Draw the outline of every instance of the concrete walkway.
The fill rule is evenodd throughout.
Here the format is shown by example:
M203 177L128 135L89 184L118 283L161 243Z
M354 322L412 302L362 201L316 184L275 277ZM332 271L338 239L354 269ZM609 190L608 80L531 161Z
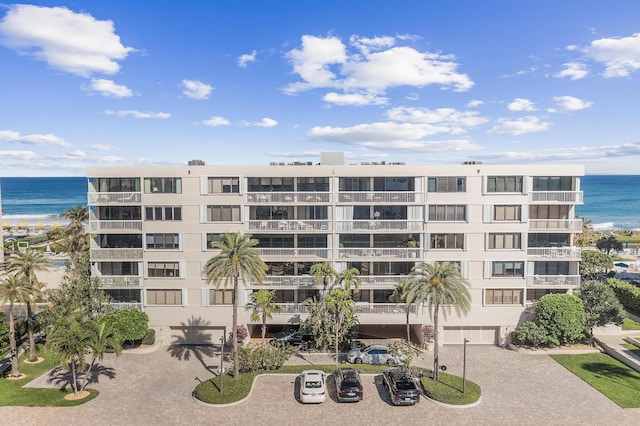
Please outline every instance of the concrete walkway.
M640 337L640 331L623 331L619 334L610 334L596 335L594 339L603 349L606 352L613 357L617 359L640 373L640 358L628 349L621 345L625 343L624 338L629 337L635 338Z

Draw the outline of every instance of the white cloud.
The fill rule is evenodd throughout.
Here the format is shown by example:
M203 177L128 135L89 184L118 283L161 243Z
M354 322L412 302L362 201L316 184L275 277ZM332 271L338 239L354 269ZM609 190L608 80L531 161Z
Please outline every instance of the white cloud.
M253 50L251 54L245 54L241 55L238 59L238 66L243 68L247 68L248 63L253 62L256 60L256 50Z
M134 95L131 90L125 86L116 84L114 81L105 79L92 79L91 83L89 88L85 88L85 90L97 92L103 96L108 97L119 98L130 97Z
M120 117L133 116L131 117L142 119L150 118L163 119L171 118L171 114L167 113L160 112L156 113L150 112L142 112L134 110L121 110L115 111L108 110L104 113L110 115L114 115Z
M202 124L209 126L216 127L221 126L225 126L230 124L229 120L223 117L219 116L212 116L212 117L206 120L202 121Z
M560 78L568 77L572 80L577 80L586 77L589 73L585 64L576 62L572 62L563 64L564 69L553 76Z
M558 106L565 110L571 111L575 111L584 109L589 108L593 105L593 102L584 100L571 96L557 96L552 99L558 104Z
M95 73L116 74L120 68L118 61L126 58L133 48L122 45L119 36L115 34L113 22L97 20L88 13L76 13L64 7L43 7L23 4L9 6L9 10L0 23L1 43L23 55L31 56L38 60L45 62L52 67L67 72L86 77Z
M33 160L39 157L34 152L30 151L4 151L0 150L0 158L8 158L22 160Z
M110 151L114 149L110 146L105 144L93 144L88 147L90 148L97 151Z
M357 93L341 94L333 92L329 92L323 96L323 100L326 102L339 105L353 105L357 106L368 105L384 105L388 103L388 98L380 97L374 94L362 93Z
M527 133L545 131L549 129L549 123L541 121L538 117L532 116L528 116L520 119L512 120L502 119L498 120L499 124L492 128L488 133L491 134L508 134L516 136Z
M189 98L201 100L208 99L210 93L214 90L212 86L197 80L188 80L184 79L186 80L182 80L183 94Z
M458 65L452 56L438 53L422 52L410 47L394 45L398 39L391 37L378 37L371 39L353 36L350 40L350 50L339 38L332 36L323 38L305 34L302 38L302 45L300 49L294 49L288 52L287 56L293 66L293 71L300 76L302 81L291 83L283 89L285 93L292 94L317 88L343 89L347 94L364 93L370 96L384 94L387 89L399 86L423 87L429 85L439 85L452 88L457 91L469 90L474 84L467 75L456 72Z
M483 101L479 100L472 100L468 102L466 106L470 108L474 108L485 104Z
M636 33L628 37L621 37L605 38L592 41L590 45L586 48L584 52L587 56L596 61L605 65L604 77L625 77L640 68L640 33Z
M21 143L31 145L38 145L42 146L47 145L52 145L64 147L70 147L71 144L52 134L38 134L22 135L18 132L7 130L0 130L0 141Z
M473 127L487 122L487 119L479 116L477 112L473 111L461 112L451 108L440 108L432 110L425 108L396 107L388 110L386 114L389 119L395 121L418 123L437 124L450 127L449 133L460 133L464 127Z
M508 110L517 112L521 111L536 111L535 105L533 102L527 99L520 98L516 98L515 100L508 105Z
M265 117L260 122L254 123L253 122L253 126L259 127L263 127L267 128L274 127L278 125L277 121L273 119Z

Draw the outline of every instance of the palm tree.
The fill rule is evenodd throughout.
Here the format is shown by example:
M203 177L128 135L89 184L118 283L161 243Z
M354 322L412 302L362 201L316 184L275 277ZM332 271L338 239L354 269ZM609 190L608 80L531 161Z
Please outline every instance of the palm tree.
M334 288L326 296L323 300L327 313L331 316L334 336L335 352L335 361L337 366L339 362L339 350L340 344L350 331L350 327L345 327L346 323L349 323L351 318L355 315L356 309L355 303L351 297L350 291L347 289Z
M267 326L266 324L267 320L272 318L272 313L276 313L281 311L281 307L273 301L276 292L262 289L251 294L251 302L247 304L247 308L252 309L251 321L262 321L261 329L262 343L265 339Z
M423 301L428 307L433 319L435 334L433 379L438 380L438 321L441 307L444 320L453 307L459 317L461 313L466 315L470 309L470 295L468 289L468 284L461 275L457 265L447 262L437 262L430 264L423 262L413 268L411 274L412 287L409 293L409 297L416 302Z
M70 221L69 225L64 229L62 231L62 239L67 252L70 257L72 265L77 268L80 263L79 260L86 250L87 246L87 238L84 227L84 223L89 219L89 212L87 207L80 206L76 206L70 208L61 215ZM75 269L72 267L72 273L76 273Z
M357 268L351 268L346 270L339 273L336 280L338 284L342 283L345 290L350 291L352 286L354 291L358 290L361 283L360 272Z
M79 319L74 317L65 317L61 319L58 327L54 328L51 333L47 336L47 345L53 350L62 355L61 364L64 368L70 370L72 374L72 387L74 394L78 394L78 379L77 381L78 370L85 366L85 358L92 336L91 329Z
M250 234L230 233L225 233L219 241L214 242L214 247L222 251L207 261L205 268L208 283L215 283L217 288L222 284L225 289L230 282L233 286L233 321L232 330L234 366L234 378L239 379L239 367L237 333L238 299L238 286L240 278L243 282L252 281L261 284L266 276L267 266L259 256L259 251L254 247L258 245L258 240L252 239Z
M409 344L411 344L410 333L410 325L409 321L410 315L410 309L413 304L415 304L412 293L411 294L412 282L405 280L403 280L394 287L394 291L389 298L389 302L396 303L404 302L405 306L404 306L406 318L406 324L407 340Z
M25 285L25 277L14 274L12 275L6 275L0 283L0 300L5 301L9 303L9 309L8 313L9 319L9 336L11 359L11 377L20 377L17 346L15 332L14 305L22 301L29 299L30 296L29 287Z
M326 294L330 282L331 282L337 278L337 272L332 268L331 263L325 262L323 263L319 263L313 264L310 268L310 272L313 276L316 284L322 282L323 288L322 295Z
M25 301L27 308L27 320L30 350L28 360L36 363L37 359L33 327L33 319L32 304L44 297L43 288L44 284L37 280L36 272L49 270L54 267L45 256L43 252L33 249L28 249L23 252L17 251L7 258L4 267L6 271L14 273L25 278L25 283L29 288L29 296Z
M96 360L102 360L107 349L113 349L118 356L122 351L122 340L117 330L110 324L105 321L95 320L85 323L91 332L87 344L91 350L92 358L86 374L84 383L80 390L83 391L89 383Z

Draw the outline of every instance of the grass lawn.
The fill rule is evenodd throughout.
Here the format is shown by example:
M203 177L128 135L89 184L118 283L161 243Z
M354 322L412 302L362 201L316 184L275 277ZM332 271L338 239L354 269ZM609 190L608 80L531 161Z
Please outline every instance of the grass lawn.
M634 354L639 357L640 357L640 348L632 344L626 343L622 344L622 346L629 350Z
M40 347L37 354L45 360L38 364L26 364L23 362L27 357L28 354L24 354L20 358L19 368L21 373L26 375L25 379L17 380L7 380L6 378L10 373L10 367L5 373L5 377L0 378L0 406L74 406L82 404L96 397L98 392L90 389L91 395L80 400L65 400L64 397L73 391L69 390L34 388L23 388L23 386L46 372L59 365L60 359L59 355L54 353L48 352Z
M427 376L421 378L421 382L426 395L430 398L443 403L454 405L467 405L475 402L480 398L481 394L480 386L473 382L466 380L465 393L462 393L463 385L462 377L440 372L438 375L438 381L433 380Z
M622 408L640 408L640 374L606 354L596 353L594 354L566 355L550 355L553 359L599 391Z
M622 330L640 330L640 323L632 320L628 318L625 318L622 326Z

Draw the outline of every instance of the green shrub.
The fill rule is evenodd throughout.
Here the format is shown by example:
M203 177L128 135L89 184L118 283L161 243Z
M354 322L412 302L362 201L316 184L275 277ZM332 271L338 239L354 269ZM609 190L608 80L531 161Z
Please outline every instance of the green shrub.
M584 337L585 319L585 311L582 301L576 296L572 294L547 294L538 301L535 306L535 314L534 321L546 330L548 337L547 343L551 346L573 343L580 340Z
M540 345L547 344L549 337L545 328L538 324L532 321L527 321L515 329L512 334L512 340L515 345L529 345L537 348Z
M4 352L9 345L9 328L8 323L5 322L5 313L0 311L0 349L3 351L0 353L4 354Z
M149 328L145 334L142 340L142 344L145 345L152 345L155 343L155 339L156 333L154 329Z
M117 309L104 314L103 318L107 323L112 325L118 332L123 340L131 342L143 339L147 333L148 327L148 315L144 312L137 309Z
M605 281L614 291L618 299L625 309L632 312L640 314L640 288L635 286L628 282L613 278L610 278Z
M257 345L248 345L239 348L239 368L241 372L253 372L267 370L274 370L280 368L287 360L296 349L295 347L287 348L280 346L274 346L267 344L261 344Z

